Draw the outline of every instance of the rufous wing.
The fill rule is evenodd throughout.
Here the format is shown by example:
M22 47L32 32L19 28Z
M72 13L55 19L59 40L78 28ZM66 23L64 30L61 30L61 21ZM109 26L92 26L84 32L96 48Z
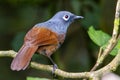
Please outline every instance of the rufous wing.
M25 42L28 41L30 41L32 44L40 46L54 44L58 44L59 43L58 36L55 32L52 31L47 28L43 27L33 27L32 30L30 30L27 34L25 38Z

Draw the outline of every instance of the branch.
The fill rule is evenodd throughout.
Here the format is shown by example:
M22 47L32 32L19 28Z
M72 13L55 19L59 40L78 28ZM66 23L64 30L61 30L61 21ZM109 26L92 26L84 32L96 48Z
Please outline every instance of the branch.
M99 58L98 56L98 58L95 65L94 66L91 70L92 71L96 70L96 69L103 61L106 57L112 50L116 44L117 42L117 38L120 38L118 37L118 33L120 22L120 0L117 1L116 10L114 22L114 26L113 30L112 37L109 41L107 46L103 52L104 53L99 53L102 54Z
M120 56L120 51L119 51L115 58L107 65L104 67L96 71L90 72L77 72L79 73L73 72L75 73L71 72L67 72L60 69L56 69L55 74L62 77L67 78L90 78L95 80L95 79L100 77L104 74L109 72L112 71L117 70L115 69L119 66L117 65L120 65L120 58L119 60ZM30 65L32 68L45 71L52 72L53 68L52 66L48 65L46 65L34 62L31 62ZM0 57L15 57L16 53L15 51L11 50L7 51L0 51Z

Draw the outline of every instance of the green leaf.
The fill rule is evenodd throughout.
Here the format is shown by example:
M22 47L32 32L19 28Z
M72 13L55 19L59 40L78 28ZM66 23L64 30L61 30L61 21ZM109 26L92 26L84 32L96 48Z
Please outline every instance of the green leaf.
M120 48L120 39L117 44L113 49L110 54L113 56L117 55L118 51Z
M88 31L88 34L91 40L96 44L104 49L105 49L108 44L108 42L111 37L107 34L100 30L95 30L93 26L91 26ZM120 48L120 40L119 40L115 47L113 49L110 53L110 55L114 56L117 55L118 51Z
M96 44L101 47L102 46L104 46L108 41L111 37L107 34L100 30L95 30L93 26L91 26L88 31L88 34L91 40Z
M32 77L27 77L27 80L49 80L51 79L44 78Z

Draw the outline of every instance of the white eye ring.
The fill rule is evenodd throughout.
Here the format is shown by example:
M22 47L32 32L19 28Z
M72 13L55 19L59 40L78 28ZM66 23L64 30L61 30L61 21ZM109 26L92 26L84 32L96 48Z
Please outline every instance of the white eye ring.
M64 15L63 18L65 21L68 21L70 17L68 16L70 15Z

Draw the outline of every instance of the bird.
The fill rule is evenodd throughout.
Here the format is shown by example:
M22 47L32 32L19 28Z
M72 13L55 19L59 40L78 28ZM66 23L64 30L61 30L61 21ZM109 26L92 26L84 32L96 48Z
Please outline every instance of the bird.
M48 57L52 63L53 65L53 71L54 71L58 68L56 63L55 63L51 57L52 54L62 45L64 41L66 36L67 30L70 24L76 19L81 19L84 17L82 16L78 16L68 11L60 11L56 13L53 17L48 20L44 22L39 23L33 26L32 29L29 30L26 34L24 38L24 42L22 46L19 50L17 54L12 61L11 66L11 70L16 71L25 70L28 66L31 60L31 59L35 52L37 52Z

